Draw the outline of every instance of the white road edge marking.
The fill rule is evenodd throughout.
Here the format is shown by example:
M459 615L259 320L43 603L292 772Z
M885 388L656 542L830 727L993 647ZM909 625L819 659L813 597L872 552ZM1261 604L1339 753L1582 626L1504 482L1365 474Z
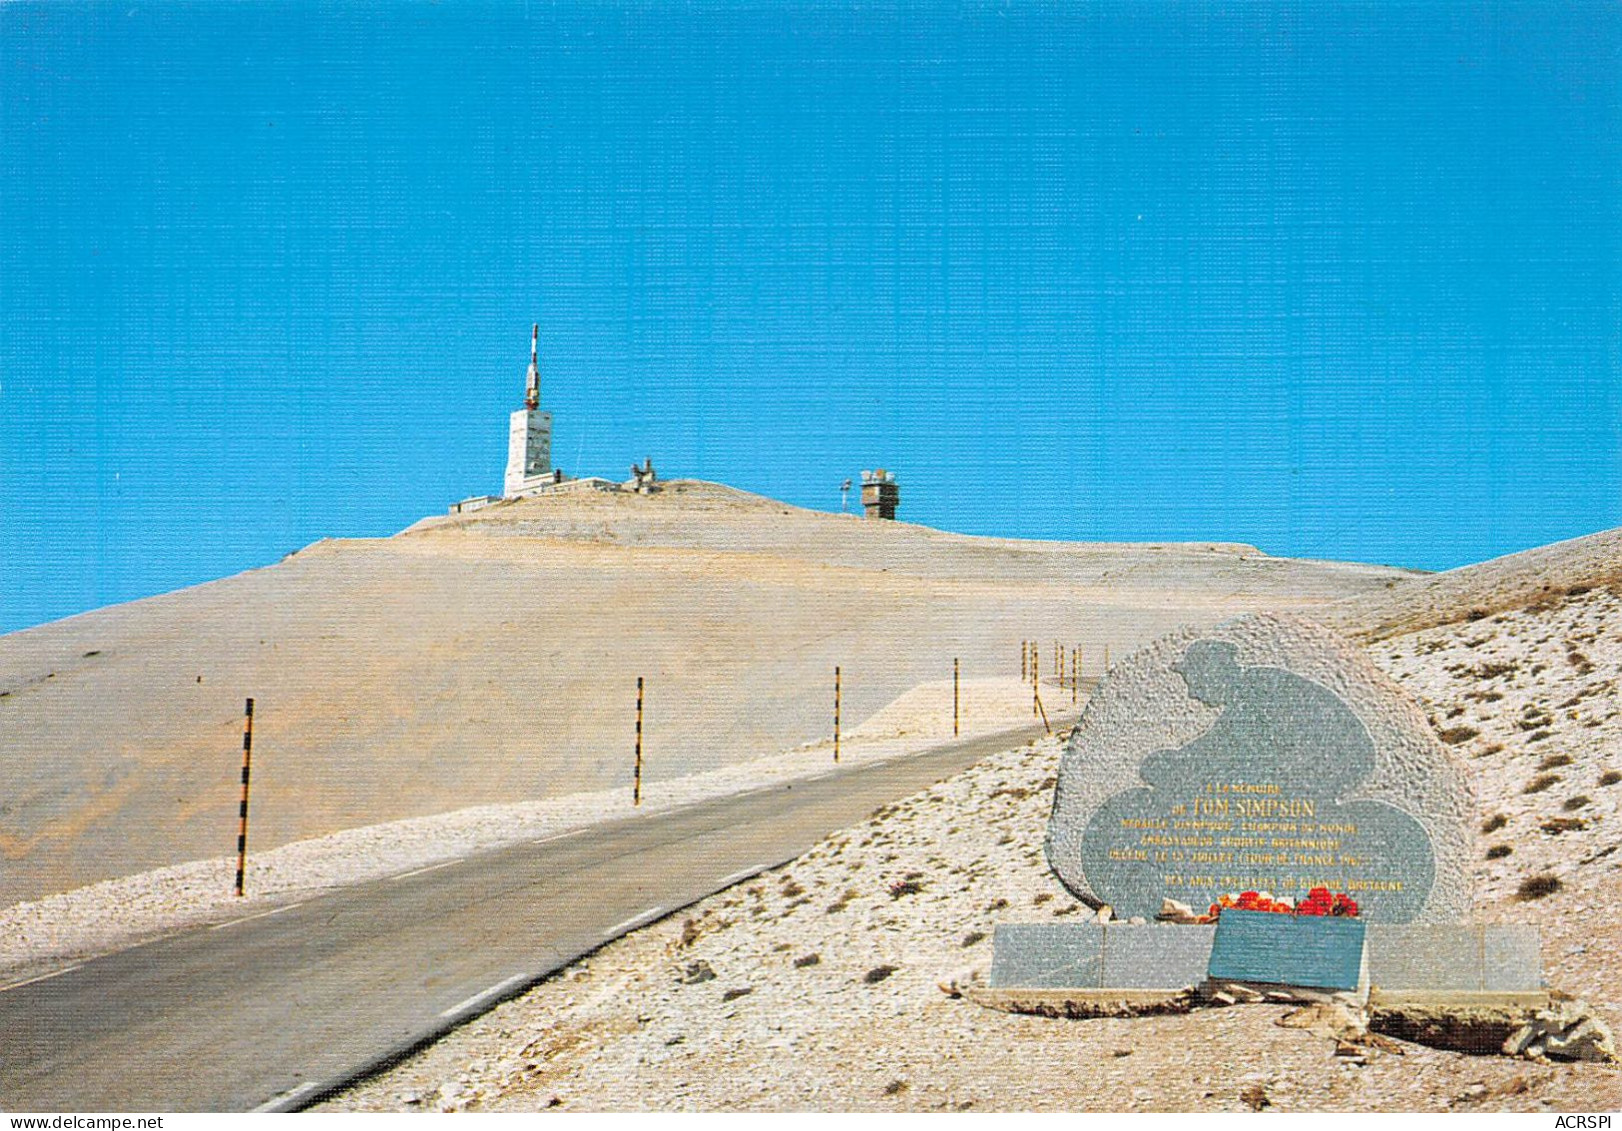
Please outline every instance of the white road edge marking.
M296 902L251 915L211 925L209 930L217 930L258 919L282 913L303 905L305 901Z
M487 1001L514 987L527 979L528 975L520 974L509 978L441 1012L440 1017L447 1018Z
M722 878L718 883L723 887L729 887L736 883L752 878L768 870L772 866L764 864L741 870Z
M322 1087L319 1083L311 1081L302 1084L295 1088L280 1094L265 1103L251 1110L254 1113L264 1113L271 1112L281 1104Z
M568 837L579 835L585 832L591 831L589 827L561 832L531 840L530 843L537 845L553 842Z
M390 877L391 880L400 880L429 872L453 865L464 861L467 857L460 857L426 866Z
M662 907L654 907L610 928L605 933L613 938L630 930L643 925L664 914L666 910Z
M83 967L84 963L79 963L70 966L13 983L0 988L0 993L60 976L66 974Z

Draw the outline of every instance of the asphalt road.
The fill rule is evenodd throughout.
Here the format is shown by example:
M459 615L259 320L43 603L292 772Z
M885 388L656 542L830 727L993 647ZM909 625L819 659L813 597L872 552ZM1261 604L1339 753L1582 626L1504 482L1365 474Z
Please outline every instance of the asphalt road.
M0 1109L13 1112L296 1110L521 991L602 944L758 872L792 859L825 835L867 817L871 811L1041 732L1038 726L947 744L907 758L594 826L343 889L239 919L198 928L83 963L0 992Z

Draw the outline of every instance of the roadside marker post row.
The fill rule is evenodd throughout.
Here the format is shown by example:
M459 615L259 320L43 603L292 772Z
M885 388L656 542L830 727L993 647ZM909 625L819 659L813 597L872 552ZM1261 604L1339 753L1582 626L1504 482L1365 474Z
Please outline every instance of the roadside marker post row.
M235 894L239 897L244 897L246 846L248 818L254 698L248 697L245 703L245 712L243 742L243 764L241 774L241 790L239 806L238 861L235 879Z
M639 807L641 795L642 763L643 710L644 698L644 678L638 675L637 684L633 789L633 807Z
M837 664L834 669L833 748L833 760L836 765L840 760L840 727L841 705L841 669Z
M236 896L245 896L246 849L249 806L254 698L245 699L241 785L237 847L238 860L234 887ZM633 807L640 807L643 760L643 742L645 679L640 675L637 679L633 777ZM1033 700L1033 716L1040 717L1051 735L1051 730L1039 693L1040 671L1040 650L1035 641L1022 641L1021 650L1022 679L1028 674L1032 684ZM838 664L834 668L833 739L833 762L840 763L841 746L842 669ZM959 736L961 729L961 664L959 656L953 658L953 736ZM1080 647L1072 650L1071 677L1072 702L1076 702L1079 683ZM1064 675L1063 648L1055 643L1055 662L1062 689ZM1108 646L1105 644L1105 666L1108 667Z

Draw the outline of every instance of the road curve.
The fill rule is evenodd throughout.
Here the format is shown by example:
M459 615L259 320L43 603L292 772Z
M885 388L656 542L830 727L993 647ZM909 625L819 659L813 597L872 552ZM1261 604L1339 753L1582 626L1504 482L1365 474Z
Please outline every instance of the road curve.
M936 746L921 753L651 814L626 817L389 878L349 886L248 917L198 928L85 962L0 992L0 1108L9 1111L186 1111L297 1110L525 989L604 943L797 855L827 834L866 817L873 810L1042 732L1029 727Z

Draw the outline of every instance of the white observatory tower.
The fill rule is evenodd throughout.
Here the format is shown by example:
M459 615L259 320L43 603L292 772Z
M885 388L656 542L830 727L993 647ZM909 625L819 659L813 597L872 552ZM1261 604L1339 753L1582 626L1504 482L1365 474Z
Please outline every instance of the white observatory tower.
M538 323L532 329L532 348L526 383L525 407L512 413L510 418L509 451L504 480L504 495L510 498L542 482L554 482L550 461L552 418L550 413L539 410L540 382L538 366Z

